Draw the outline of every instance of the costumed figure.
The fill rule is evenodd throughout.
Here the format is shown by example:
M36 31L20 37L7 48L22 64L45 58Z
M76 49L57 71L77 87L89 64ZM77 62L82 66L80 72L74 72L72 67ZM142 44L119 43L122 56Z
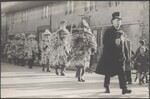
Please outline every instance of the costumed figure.
M61 76L65 76L65 73L64 72L66 68L67 60L67 59L69 55L70 47L70 43L69 39L70 37L69 32L65 27L63 24L61 28L60 26L60 28L57 32L53 34L52 40L52 44L51 47L53 48L51 54L52 52L51 57L52 55L51 59L53 60L50 60L54 63L51 63L55 66L56 74L59 75L59 70L60 68L60 72Z
M7 57L9 63L11 63L13 57L12 54L13 49L12 48L11 40L8 40L6 45L5 46L4 52Z
M68 63L69 66L72 66L77 68L76 77L77 77L79 82L85 82L85 80L83 78L85 70L85 69L89 67L90 63L90 55L96 51L97 49L97 45L95 36L93 35L88 24L85 20L81 20L83 21L79 24L79 28L72 29L72 36L71 51L70 56L71 58L69 62Z
M36 40L35 39L35 35L31 34L30 34L28 38L28 40L26 44L26 52L27 58L26 56L27 59L29 68L31 69L34 63L36 55L38 54L38 44Z
M15 37L13 44L12 44L14 48L14 61L15 65L19 65L20 60L19 59L19 52L17 51L21 50L19 48L20 39L21 39L19 34L16 34Z
M19 48L18 51L19 55L18 59L19 57L19 63L21 66L25 66L26 62L25 57L25 47L26 37L24 33L21 33L20 36L19 45L18 43Z
M45 71L45 67L47 67L47 72L50 72L50 63L49 65L51 58L50 59L51 54L50 56L51 50L50 52L51 45L50 47L51 43L51 36L52 36L51 32L47 29L46 29L42 36L42 41L40 42L41 56L41 64L43 68L42 70Z

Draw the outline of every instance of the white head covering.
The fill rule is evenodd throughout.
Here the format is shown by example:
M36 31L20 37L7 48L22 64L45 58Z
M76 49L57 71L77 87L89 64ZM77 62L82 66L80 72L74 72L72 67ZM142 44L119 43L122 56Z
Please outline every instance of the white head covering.
M47 35L51 36L52 35L50 31L49 31L47 28L43 34L44 36Z
M36 36L32 34L30 34L28 38L35 38Z

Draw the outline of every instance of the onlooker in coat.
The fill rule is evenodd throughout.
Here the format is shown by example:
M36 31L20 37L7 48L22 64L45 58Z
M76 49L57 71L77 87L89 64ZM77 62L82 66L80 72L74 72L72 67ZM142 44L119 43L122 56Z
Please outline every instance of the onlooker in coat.
M146 52L149 56L148 52L149 52L147 47L145 45L145 41L143 40L141 40L139 41L140 45L135 54L134 59L135 60L137 56L140 52L140 49L143 45L146 49L145 50L145 54ZM134 70L136 70L136 76L134 81L135 83L138 77L137 67L138 65L137 66L136 61L134 65ZM144 79L144 76L141 78ZM143 79L142 82L143 83L144 83Z
M118 75L120 87L122 90L122 94L131 93L131 90L127 89L126 82L126 80L123 68L125 59L128 60L127 50L126 45L122 36L118 37L116 36L119 34L124 31L121 31L120 27L122 19L120 13L121 12L114 12L112 15L112 21L113 26L105 31L103 38L103 53L99 61L98 65L96 69L96 73L105 75L104 87L106 88L106 93L110 93L109 87L110 81L110 77L112 77L116 75ZM117 33L117 31L118 31L120 32Z
M148 72L149 59L147 54L145 52L146 48L144 46L140 48L140 52L137 56L136 59L137 69L139 76L139 85L143 84L142 83L141 80L142 82L142 78L141 77L143 72L145 79L146 77L146 82L148 82L147 72Z
M129 61L125 61L125 70L126 82L128 82L128 84L132 84L131 72L132 68L132 63L131 65L132 59L131 61L132 54L131 56L132 52L131 54L132 50L131 45L131 41L128 39L126 39L127 49L128 47L128 53Z

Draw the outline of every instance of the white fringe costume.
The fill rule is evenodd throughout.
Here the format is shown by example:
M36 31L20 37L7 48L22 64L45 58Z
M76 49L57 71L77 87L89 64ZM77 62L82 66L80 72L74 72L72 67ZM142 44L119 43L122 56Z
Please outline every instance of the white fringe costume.
M87 30L81 28L77 28L73 30L72 37L72 46L71 55L71 59L67 65L70 66L74 66L72 67L79 66L89 67L90 61L91 49L94 49L96 52L97 46L96 39L94 35L90 32L91 31L87 29Z
M67 57L68 57L67 53L69 53L70 49L70 38L69 40L70 36L68 31L63 29L66 33L66 35L64 39L62 41L59 36L59 31L53 34L52 38L52 42L51 49L52 47L51 52L52 50L51 55L52 56L51 59L53 66L60 65L65 65L67 62Z

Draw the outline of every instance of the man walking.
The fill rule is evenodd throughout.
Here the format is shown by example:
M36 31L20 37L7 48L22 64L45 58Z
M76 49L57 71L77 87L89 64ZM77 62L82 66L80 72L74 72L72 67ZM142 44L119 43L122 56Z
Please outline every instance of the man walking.
M106 93L110 93L109 85L110 83L110 77L115 77L113 76L118 75L120 88L122 89L122 94L131 93L131 92L132 91L127 89L125 76L123 68L125 60L128 60L127 49L125 45L124 39L122 35L123 33L123 32L120 28L122 19L120 13L121 12L115 12L112 14L112 18L111 22L113 26L105 31L103 39L103 53L100 60L99 61L98 65L95 72L99 74L105 75L104 84L105 89L106 87Z

